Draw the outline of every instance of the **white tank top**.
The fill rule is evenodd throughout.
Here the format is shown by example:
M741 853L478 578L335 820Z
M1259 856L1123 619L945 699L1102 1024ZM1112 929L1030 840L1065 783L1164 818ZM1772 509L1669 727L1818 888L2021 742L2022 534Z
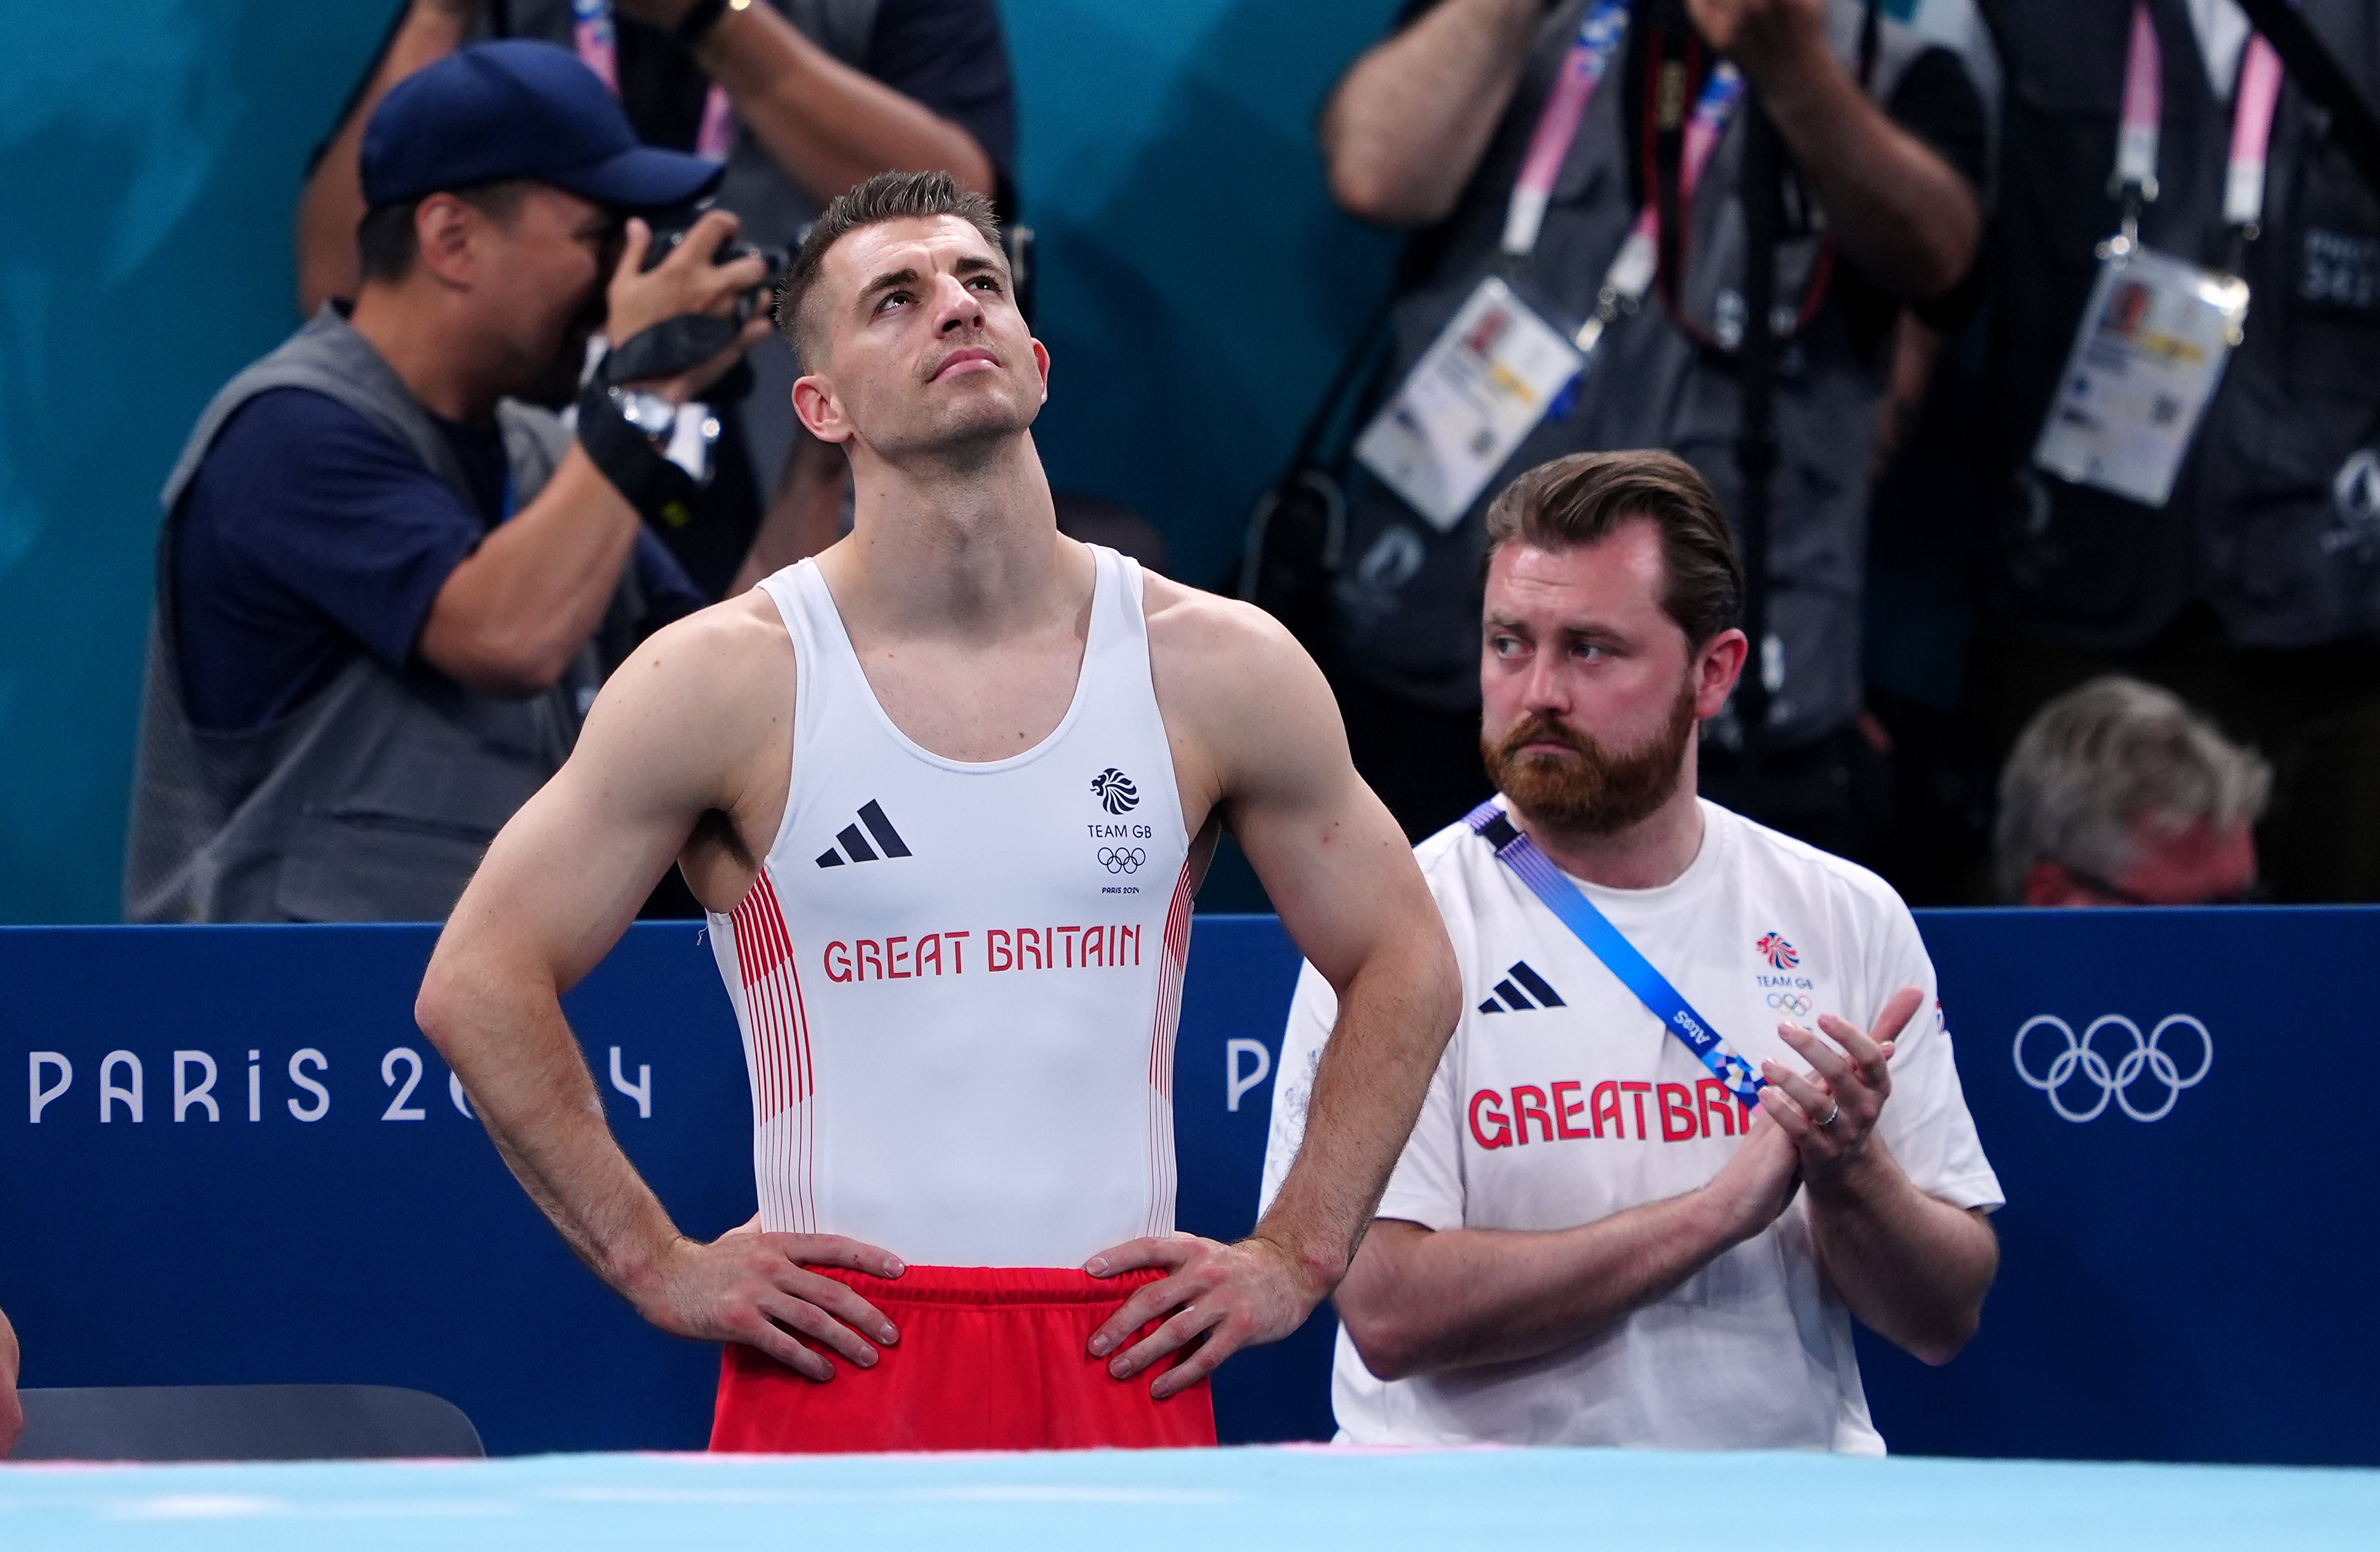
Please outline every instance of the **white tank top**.
M710 915L714 951L743 1033L754 1100L754 1158L763 1229L851 1235L920 1266L1076 1267L1101 1248L1172 1230L1176 1183L1170 1085L1192 900L1185 834L1168 737L1154 694L1137 564L1095 546L1096 583L1088 637L1074 697L1059 727L1030 750L995 762L958 762L924 750L893 725L868 685L821 572L808 560L763 580L793 636L798 672L792 782L784 818L756 883L732 915Z

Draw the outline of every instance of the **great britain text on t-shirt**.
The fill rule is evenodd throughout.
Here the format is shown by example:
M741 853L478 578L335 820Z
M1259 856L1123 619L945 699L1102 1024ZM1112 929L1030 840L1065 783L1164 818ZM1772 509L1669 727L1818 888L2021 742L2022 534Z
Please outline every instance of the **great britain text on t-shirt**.
M1717 1078L1706 1078L1688 1085L1609 1078L1588 1087L1585 1080L1572 1079L1512 1085L1508 1091L1491 1086L1475 1091L1466 1106L1470 1132L1480 1147L1489 1150L1528 1145L1533 1123L1539 1142L1629 1139L1628 1109L1633 1104L1633 1139L1674 1143L1739 1135L1750 1126L1751 1113ZM1647 1097L1653 1102L1657 1118L1648 1129Z

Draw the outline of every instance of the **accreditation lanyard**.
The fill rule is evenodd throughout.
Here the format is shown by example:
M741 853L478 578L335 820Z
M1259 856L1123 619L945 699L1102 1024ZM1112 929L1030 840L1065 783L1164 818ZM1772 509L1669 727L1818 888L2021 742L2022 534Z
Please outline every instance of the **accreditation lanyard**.
M1676 988L1512 820L1493 798L1466 816L1465 824L1490 844L1497 856L1730 1091L1747 1110L1757 1106L1766 1082Z
M619 91L616 35L611 0L572 0L575 41L578 57L617 95ZM735 130L733 111L726 91L714 82L708 91L696 144L697 154L716 161L724 161L733 148Z
M1533 133L1528 152L1510 199L1502 244L1505 253L1522 258L1534 251L1558 176L1574 142L1585 111L1627 30L1631 0L1597 0L1583 21Z
M2127 57L2123 105L2111 191L2124 202L2123 247L2129 250L2136 242L2139 209L2158 197L2157 164L2162 116L2162 54L2147 0L2134 0ZM2259 32L2250 37L2240 68L2223 201L2225 224L2248 238L2255 236L2264 204L2270 136L2283 76L2282 64L2269 42Z
M1523 259L1534 251L1557 176L1574 143L1586 109L1625 33L1630 9L1627 0L1599 0L1585 18L1538 121L1509 204L1502 247L1508 256ZM1576 332L1573 342L1583 354L1591 351L1609 324L1624 311L1633 311L1650 288L1658 269L1659 228L1658 200L1648 199L1599 285L1595 311ZM1680 170L1680 209L1687 209L1702 175L1740 105L1745 90L1742 79L1732 63L1721 62L1710 72L1684 134Z

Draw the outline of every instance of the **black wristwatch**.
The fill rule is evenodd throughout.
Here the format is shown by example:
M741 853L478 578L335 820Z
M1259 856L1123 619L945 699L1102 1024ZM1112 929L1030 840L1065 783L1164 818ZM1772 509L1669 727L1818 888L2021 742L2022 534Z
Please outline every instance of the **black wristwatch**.
M753 0L698 0L683 18L674 30L677 40L689 49L695 47L719 22L727 11L747 9Z

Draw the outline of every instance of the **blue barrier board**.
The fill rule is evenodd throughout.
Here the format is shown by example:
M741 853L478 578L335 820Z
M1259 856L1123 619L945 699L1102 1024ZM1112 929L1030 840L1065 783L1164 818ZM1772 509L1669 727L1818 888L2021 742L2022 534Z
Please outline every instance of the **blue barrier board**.
M409 1014L434 930L422 927L0 929L0 1302L21 1329L30 1386L346 1381L411 1386L448 1397L473 1417L492 1452L698 1448L706 1435L716 1352L654 1333L576 1262L507 1174ZM1877 1424L1896 1450L1971 1455L2380 1465L2372 1360L2355 1339L2380 1255L2334 1202L2367 1168L2359 1128L2335 1119L2325 1068L2359 1052L2380 909L1920 914L1950 1016L1968 1099L2006 1190L2003 1274L1970 1351L1939 1371L1864 1340L1863 1360ZM731 1011L696 924L641 924L566 1002L625 1146L688 1232L716 1234L752 1212L748 1094ZM1196 918L1176 1073L1183 1227L1224 1237L1248 1228L1267 1125L1271 1061L1298 959L1272 918ZM1327 1437L1328 1314L1286 1344L1237 1357L1217 1381L1218 1418L1227 1441Z

